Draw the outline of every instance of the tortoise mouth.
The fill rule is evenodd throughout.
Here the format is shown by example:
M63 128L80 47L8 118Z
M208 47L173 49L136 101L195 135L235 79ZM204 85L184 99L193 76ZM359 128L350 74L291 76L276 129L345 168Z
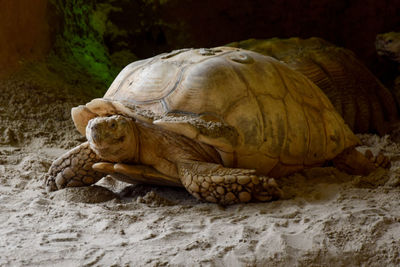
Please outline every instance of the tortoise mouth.
M377 54L380 56L385 57L393 61L400 62L400 55L399 55L396 53L388 50L380 49L378 50L377 48Z
M392 57L394 56L394 53L385 49L386 48L381 48L377 49L377 54L381 56L385 56Z
M397 56L395 51L391 51L390 47L389 47L383 42L376 41L376 51L379 56L383 56L387 57L391 59L396 59L397 57Z
M92 131L91 135L90 136L90 140L88 137L88 140L97 146L106 148L107 147L122 143L126 140L126 136L125 135L117 137L115 137L111 135L108 133L103 133L105 132L100 133L96 131Z

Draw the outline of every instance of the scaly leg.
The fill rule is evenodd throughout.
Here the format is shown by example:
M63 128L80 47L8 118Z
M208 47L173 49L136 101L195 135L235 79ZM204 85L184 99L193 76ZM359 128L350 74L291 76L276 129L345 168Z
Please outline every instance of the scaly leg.
M386 168L390 168L390 162L389 158L380 153L377 157L374 157L371 151L367 150L365 155L358 151L354 148L350 148L345 150L340 154L338 155L332 160L335 166L339 169L353 175L360 175L367 176L377 168L379 167Z
M92 169L92 164L102 161L90 148L88 142L85 142L69 151L54 161L49 170L46 179L46 187L47 191L53 191L67 187L71 187L88 186L95 183L105 175Z
M226 168L221 165L212 163L191 161L177 163L180 177L182 183L189 192L198 199L221 204L232 204L252 201L268 201L282 197L283 193L276 183L274 179L255 175L255 170L248 169Z

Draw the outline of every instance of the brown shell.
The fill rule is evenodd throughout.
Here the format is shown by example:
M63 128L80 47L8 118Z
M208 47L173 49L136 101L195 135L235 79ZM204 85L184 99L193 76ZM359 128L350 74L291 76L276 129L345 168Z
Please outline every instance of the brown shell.
M73 112L74 122L85 126L88 118L81 110L90 110L94 116L118 113L128 114L126 107L151 111L154 116L159 118L173 114L180 115L201 116L222 122L235 128L238 134L233 153L226 153L217 147L226 165L231 167L254 168L262 173L277 176L284 175L310 165L318 164L333 158L346 148L357 144L358 140L344 122L323 92L306 77L273 58L250 51L235 48L219 47L212 49L189 49L176 51L133 63L127 66L117 77L105 95L103 100L96 100Z
M336 109L353 131L361 133L370 132L376 132L380 134L386 133L391 122L398 120L397 109L394 99L389 90L382 85L374 76L355 56L350 50L335 46L324 40L319 38L302 39L298 38L283 39L273 38L274 39L260 40L252 39L230 44L228 46L238 47L258 52L265 55L271 56L286 63L292 68L300 72L306 76L324 91Z

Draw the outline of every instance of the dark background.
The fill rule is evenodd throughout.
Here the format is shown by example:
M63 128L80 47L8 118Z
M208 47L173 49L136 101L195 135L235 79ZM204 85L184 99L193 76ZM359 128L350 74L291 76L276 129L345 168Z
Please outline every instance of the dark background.
M25 62L42 58L52 51L66 61L75 63L92 76L109 84L123 66L133 60L152 56L169 50L187 47L211 47L250 38L292 37L296 36L305 38L313 36L321 37L335 44L353 50L364 63L385 82L390 81L397 71L395 64L379 59L375 52L374 41L378 33L400 30L400 0L310 0L231 1L225 0L117 0L113 1L97 0L32 0L0 0L0 72L10 72Z

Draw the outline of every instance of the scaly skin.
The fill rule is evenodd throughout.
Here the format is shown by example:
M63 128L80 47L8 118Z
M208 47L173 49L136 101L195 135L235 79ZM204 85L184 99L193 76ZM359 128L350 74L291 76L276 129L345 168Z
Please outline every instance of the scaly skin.
M253 201L269 201L281 198L283 193L276 183L274 179L255 175L255 170L234 168L226 168L218 164L190 161L178 163L179 175L182 183L189 192L198 199L210 202L226 205L238 203L243 203Z
M104 173L97 172L92 169L92 165L102 160L90 149L90 147L87 141L64 154L53 162L48 172L46 179L46 191L53 191L67 187L72 187L87 186L95 183L103 177L105 176Z

